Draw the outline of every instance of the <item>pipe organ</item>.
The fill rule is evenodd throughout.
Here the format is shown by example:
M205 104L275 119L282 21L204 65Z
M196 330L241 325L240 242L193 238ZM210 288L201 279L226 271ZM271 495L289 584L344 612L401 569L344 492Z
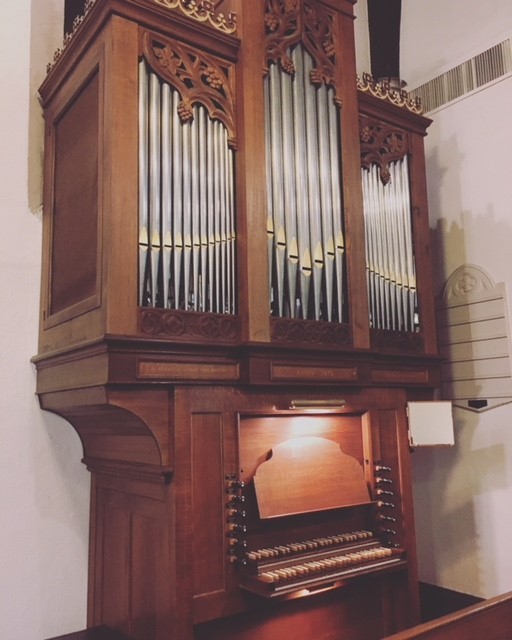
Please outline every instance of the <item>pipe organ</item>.
M378 638L418 622L418 597L406 402L431 399L440 380L430 275L423 138L429 123L405 94L355 74L352 0L203 0L89 0L48 70L40 91L46 123L42 285L39 351L34 358L41 407L65 417L79 434L92 478L88 625L107 624L138 640L251 640L257 638Z

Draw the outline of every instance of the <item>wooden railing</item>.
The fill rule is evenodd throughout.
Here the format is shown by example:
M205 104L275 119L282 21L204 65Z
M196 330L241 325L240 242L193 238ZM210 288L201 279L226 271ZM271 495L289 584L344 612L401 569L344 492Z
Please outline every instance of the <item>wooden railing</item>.
M480 638L487 640L509 640L512 636L512 591L505 594L489 599L437 619L397 633L387 637L385 640L435 640L439 639L446 640L470 640Z

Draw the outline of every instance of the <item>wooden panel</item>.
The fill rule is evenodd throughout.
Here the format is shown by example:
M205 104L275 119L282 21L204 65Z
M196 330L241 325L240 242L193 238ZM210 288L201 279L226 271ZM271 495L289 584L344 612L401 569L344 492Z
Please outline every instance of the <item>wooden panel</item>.
M131 545L132 561L131 584L131 613L133 620L130 632L133 637L143 639L148 637L157 638L158 616L154 614L158 609L158 593L159 583L156 576L162 571L159 567L161 560L160 555L161 541L165 531L158 520L134 514L131 528L132 540Z
M415 623L419 620L419 600L417 568L411 475L411 463L405 409L405 405L401 399L402 392L398 392L395 398L396 408L380 409L375 412L378 417L372 428L378 428L380 447L380 455L382 464L391 467L390 477L393 482L392 487L393 495L389 501L395 504L396 512L396 521L389 527L396 531L396 535L391 537L391 542L399 545L406 550L408 561L408 608L400 607L399 599L390 603L395 621L395 628L403 628Z
M240 375L238 363L227 363L223 362L209 363L194 363L147 360L139 360L137 363L137 372L136 374L139 379L174 379L190 381L203 379L210 380L214 380L233 381L238 380Z
M55 163L52 252L51 275L50 314L54 314L86 300L97 294L98 256L98 204L99 102L99 75L97 71L55 124Z
M340 366L325 366L325 364L316 366L312 364L305 366L290 365L277 363L272 362L271 365L271 380L276 381L292 381L297 380L314 382L320 379L333 382L339 382L356 381L358 376L358 369L354 366L348 366L344 367Z
M239 283L239 311L242 318L243 339L253 341L268 342L270 338L269 295L268 283L269 279L267 259L267 204L265 147L262 134L265 128L263 80L262 66L265 60L264 29L260 26L263 18L263 6L261 2L241 2L237 0L235 9L240 10L242 18L237 34L244 44L243 50L252 54L241 56L237 72L237 121L239 125L239 148L237 152L237 163L236 206L238 212L245 212L237 218L238 239L237 243Z
M240 457L241 479L247 481L251 479L260 463L265 460L272 448L298 435L314 437L319 436L330 439L338 443L345 453L359 461L362 466L364 458L361 416L349 414L327 415L300 415L294 414L283 415L241 416L240 425Z
M134 493L129 493L127 482L121 483L116 476L97 474L94 482L98 484L97 506L93 511L93 521L98 523L93 540L94 583L92 624L104 623L125 633L135 640L166 640L175 614L173 599L173 567L171 563L172 541L170 535L169 489L162 493L163 485L132 480ZM143 495L152 493L155 497Z
M416 369L395 369L388 367L386 368L374 368L371 373L371 378L373 382L381 383L412 384L419 384L429 382L429 370L420 368Z
M488 640L504 640L512 637L512 593L508 593L479 603L457 612L417 626L387 637L386 640L454 640L484 638Z
M194 546L193 551L193 572L194 594L198 595L221 590L224 586L225 549L224 526L224 496L222 442L222 414L213 413L211 414L193 414L192 419L192 492L193 533Z
M271 607L259 608L247 615L229 617L210 623L196 626L193 640L273 640L282 640L287 637L296 640L332 640L340 638L357 638L367 640L376 640L382 637L384 631L381 613L381 586L379 582L363 581L356 585L348 586L341 590L321 595L284 602Z
M100 491L100 511L98 516L102 523L102 537L97 543L97 552L99 556L96 561L96 567L102 570L96 574L99 601L95 612L97 620L108 625L126 632L128 631L128 623L130 619L130 542L131 514L124 510L106 504L101 497L104 493Z
M99 458L151 464L160 461L159 453L153 439L147 436L122 435L103 435L99 438L97 434L90 434L85 431L82 437L84 441L84 447L87 452L87 456L91 458Z
M419 584L421 608L421 617L423 622L434 620L446 615L452 614L472 605L478 604L483 602L483 598L438 586L422 582Z
M258 468L254 476L254 483L260 518L269 518L364 504L370 501L363 468L358 460L345 454L337 443L322 437L303 436L289 439L272 448L269 459L265 460Z

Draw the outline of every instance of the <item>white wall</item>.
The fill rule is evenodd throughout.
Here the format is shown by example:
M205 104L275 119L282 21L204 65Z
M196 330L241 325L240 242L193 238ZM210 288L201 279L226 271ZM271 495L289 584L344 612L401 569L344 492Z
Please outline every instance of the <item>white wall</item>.
M3 305L0 320L1 357L0 362L0 506L0 638L7 640L41 640L85 627L86 595L86 578L89 477L81 462L82 449L77 436L70 426L62 420L40 410L35 393L35 370L29 359L37 352L37 341L41 240L41 221L29 208L29 106L32 98L30 80L41 82L49 48L55 49L55 31L60 32L62 21L54 18L63 8L51 10L64 4L55 0L34 0L34 16L46 19L33 21L34 45L31 70L31 0L0 3L0 64L2 88L0 107L0 217L2 228L0 236L0 299ZM37 176L30 172L31 200L36 206L40 199ZM38 148L32 147L30 165L39 166Z
M477 0L402 0L401 47L400 69L402 78L410 85L417 85L452 66L464 61L467 54L477 53L503 39L512 30L512 3L508 0L488 0L484 2Z
M512 407L512 403L479 415L455 409L456 446L444 449L417 449L413 456L415 505L421 581L483 597L490 597L512 589L512 557L509 546L512 523ZM509 155L512 144L510 113L512 105L512 81L510 77L494 85L437 111L426 141L427 165L435 285L438 292L454 270L466 261L482 267L498 282L505 282L512 301L512 180ZM428 0L402 0L401 77L413 88L512 35L512 2L508 0ZM369 71L366 34L360 24L358 31L358 72Z
M364 72L371 73L370 52L368 25L368 17L367 0L358 0L355 6L354 11L356 19L354 23L356 52L356 64L357 72L361 77Z
M417 450L413 455L415 504L421 579L429 583L487 598L512 589L512 556L509 548L512 525L512 403L479 415L461 410L455 410L456 446L450 449ZM426 144L434 272L437 292L455 268L466 262L481 266L498 282L505 282L510 295L512 284L512 186L509 155L512 144L510 113L512 102L512 81L511 77L434 113ZM404 0L402 18L402 75L412 87L512 35L512 3L508 0L490 0L484 4L478 0Z

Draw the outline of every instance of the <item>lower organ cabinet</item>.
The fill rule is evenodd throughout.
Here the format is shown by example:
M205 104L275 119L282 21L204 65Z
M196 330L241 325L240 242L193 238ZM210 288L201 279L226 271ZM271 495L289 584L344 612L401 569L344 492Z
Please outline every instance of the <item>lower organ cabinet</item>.
M144 398L144 391L132 392L125 408L126 428L132 431L130 457L138 450L139 460L108 461L126 435L116 435L115 425L99 430L96 405L91 425L82 415L76 425L83 438L88 466L93 471L91 561L91 624L109 624L140 640L271 640L289 636L297 640L350 637L365 640L376 639L414 622L417 609L415 564L404 397L401 391L368 390L348 393L334 400L321 394L244 392L236 388L181 386L166 391L167 404L154 409L153 415L168 416L168 424L144 424L134 414L157 397ZM151 447L170 447L173 456L167 469L149 464ZM101 461L87 450L105 455Z

